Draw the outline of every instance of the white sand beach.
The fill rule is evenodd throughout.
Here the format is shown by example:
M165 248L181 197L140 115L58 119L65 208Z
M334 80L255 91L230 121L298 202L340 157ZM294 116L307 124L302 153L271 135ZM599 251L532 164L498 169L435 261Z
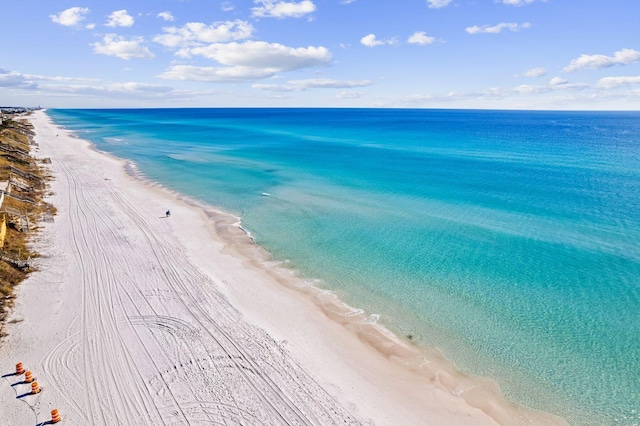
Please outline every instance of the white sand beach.
M33 425L48 422L52 408L59 409L65 425L199 425L222 424L265 425L285 424L466 425L523 424L565 424L553 416L520 408L506 402L489 381L459 375L437 352L426 352L396 337L340 304L333 296L309 286L293 272L283 269L245 235L235 218L195 204L128 174L125 162L93 150L89 143L53 125L44 111L31 115L39 147L33 155L51 158L51 202L59 211L53 223L42 223L33 244L42 257L36 261L37 271L18 287L15 306L7 325L8 335L0 345L0 425ZM18 361L34 374L43 392L30 395L31 386L13 373ZM163 215L170 208L171 218Z

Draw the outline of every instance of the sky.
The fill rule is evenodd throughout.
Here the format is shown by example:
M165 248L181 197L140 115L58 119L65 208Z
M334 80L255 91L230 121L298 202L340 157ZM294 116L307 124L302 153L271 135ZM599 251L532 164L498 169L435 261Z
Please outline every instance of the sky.
M64 108L243 107L345 107L582 110L640 110L640 1L634 0L138 0L5 0L0 9L0 105Z

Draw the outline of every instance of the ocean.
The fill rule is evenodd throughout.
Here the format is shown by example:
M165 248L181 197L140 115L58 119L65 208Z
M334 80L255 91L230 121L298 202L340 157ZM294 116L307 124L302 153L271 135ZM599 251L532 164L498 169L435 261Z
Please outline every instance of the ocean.
M93 142L101 150L134 162L145 177L202 202L237 215L256 242L293 269L399 335L408 336L419 345L439 348L462 372L496 379L506 397L519 404L558 414L576 425L640 425L640 112L569 112L385 109L238 109L48 110L54 122Z

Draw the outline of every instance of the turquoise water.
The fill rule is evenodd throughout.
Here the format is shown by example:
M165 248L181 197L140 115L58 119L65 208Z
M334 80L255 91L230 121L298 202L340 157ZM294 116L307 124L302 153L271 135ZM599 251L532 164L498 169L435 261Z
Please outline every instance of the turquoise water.
M94 142L102 150L133 161L148 178L195 198L239 215L257 242L307 277L317 279L351 305L379 315L381 323L427 346L436 346L464 372L495 378L509 398L522 404L558 414L579 425L606 424L632 425L640 423L640 119L640 112L525 112L434 110L343 109L166 109L158 110L48 110L55 122Z

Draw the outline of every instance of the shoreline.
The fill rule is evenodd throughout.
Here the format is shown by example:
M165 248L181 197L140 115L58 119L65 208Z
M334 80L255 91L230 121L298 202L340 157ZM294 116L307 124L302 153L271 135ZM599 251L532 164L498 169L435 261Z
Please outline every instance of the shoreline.
M161 203L171 203L172 217L163 224L163 231L177 240L177 247L186 252L182 259L202 272L231 305L240 312L241 318L266 333L274 341L328 393L360 422L378 424L419 424L432 422L445 424L567 424L553 415L513 405L501 395L496 383L488 379L463 375L435 349L423 349L394 335L381 325L373 324L358 310L348 306L329 293L311 285L294 271L281 266L240 227L239 218L187 198L133 173L129 162L97 150L90 142L75 137L67 130L56 127L43 111L30 120L36 127L36 140L41 140L42 149L51 149L53 144L47 138L75 145L76 156L84 150L88 161L107 166L108 176L92 185L103 184L110 198L133 201L143 197L146 202L156 204L158 213L165 210ZM57 155L51 152L56 177L60 174ZM21 325L11 326L10 335L15 329L27 333ZM38 271L28 282L38 281ZM52 186L59 188L61 184L56 178ZM63 218L68 211L64 207L59 214ZM153 295L152 286L147 289Z

